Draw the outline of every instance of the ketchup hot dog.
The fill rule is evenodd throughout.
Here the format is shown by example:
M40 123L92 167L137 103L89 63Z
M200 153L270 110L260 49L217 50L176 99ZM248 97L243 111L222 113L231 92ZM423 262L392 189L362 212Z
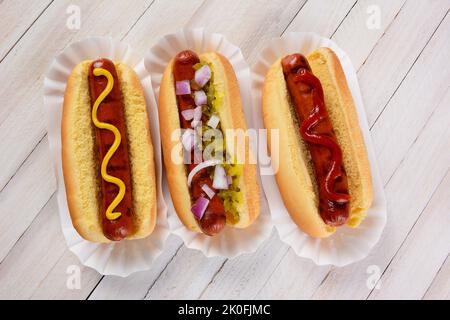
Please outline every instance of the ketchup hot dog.
M84 239L95 242L106 242L147 237L153 231L156 221L156 192L153 151L147 117L145 100L139 79L131 68L121 63L116 63L107 59L99 59L94 61L83 61L74 68L67 82L64 100L62 123L62 149L63 171L69 209L74 227Z
M228 150L224 140L230 141L233 129L247 130L236 77L232 68L227 59L215 52L200 54L186 50L177 54L167 67L162 78L159 99L160 126L164 158L169 188L176 212L183 223L188 229L210 236L216 235L222 231L226 225L238 228L246 228L259 216L259 189L256 179L256 165L246 161L239 163L236 159L248 159L249 152L247 144L242 150ZM185 161L181 164L174 156L180 149ZM209 149L214 151L212 157L205 152ZM215 134L213 139L206 138L211 133ZM235 158L226 156L231 153L236 154Z
M349 215L349 199L347 177L342 165L342 151L336 138L325 104L323 90L319 79L314 76L305 57L299 54L293 54L281 59L282 66L287 85L298 120L301 125L299 129L303 139L307 142L319 191L319 212L326 225L339 226L346 223Z
M356 227L360 224L372 202L372 184L369 164L353 101L340 63L334 52L327 48L321 48L306 57L298 53L288 55L277 61L270 69L265 80L263 95L263 114L266 128L279 130L279 169L276 175L276 180L286 207L295 223L308 234L314 237L327 237L334 233L337 227L344 225Z

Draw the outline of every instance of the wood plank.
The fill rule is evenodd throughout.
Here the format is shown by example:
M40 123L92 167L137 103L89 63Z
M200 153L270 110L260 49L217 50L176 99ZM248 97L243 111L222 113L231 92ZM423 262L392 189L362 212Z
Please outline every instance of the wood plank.
M297 256L293 250L289 249L288 253L282 260L270 276L268 281L264 284L255 297L257 299L308 299L314 293L330 270L330 266L317 266L314 262Z
M2 30L0 37L0 60L1 62L4 58L29 29L52 2L52 0L24 1L5 0L0 2L0 11L2 14L2 19L0 19L0 30Z
M0 65L0 80L2 84L0 91L0 133L2 137L0 144L1 151L0 158L0 190L17 170L23 161L45 134L45 125L42 119L42 96L43 78L48 67L56 54L62 50L68 43L90 36L94 29L97 36L110 35L119 38L125 35L134 22L150 4L152 0L139 0L131 7L125 2L118 2L114 7L107 1L90 1L86 0L78 2L82 14L81 30L69 30L65 27L67 17L66 10L71 1L67 0L56 2L48 8L3 61ZM103 12L102 19L91 12ZM46 52L37 56L36 52ZM18 146L17 141L22 142Z
M112 285L117 285L121 282L126 282L131 278L122 279L124 278L108 277L102 278L99 274L88 268L83 269L82 276L84 283L81 290L68 290L65 283L67 277L66 268L76 260L72 253L67 252L64 257L49 272L44 280L42 281L33 294L33 298L43 298L62 297L74 299L86 298L96 286L99 288L92 294L92 298L108 298L119 292L109 291ZM146 10L144 14L139 20L129 31L123 33L124 41L132 45L135 50L142 52L147 51L149 32L153 33L153 37L162 35L168 31L162 28L174 27L178 21L182 26L183 20L190 16L188 9L194 11L200 5L201 1L191 2L189 6L183 6L183 11L179 5L176 10L172 10L171 15L172 19L165 18L164 23L160 24L158 17L166 17L170 10L177 2L172 0L172 6L167 6L167 0L164 4L160 1L152 4L151 9ZM152 282L145 282L142 280L152 281L148 273L145 273L143 278L136 277L141 285L145 283L144 291L141 298L143 298L148 288ZM120 288L120 296L125 299L130 298L127 294L135 295L138 291L136 287L132 288L134 289L127 292L124 288ZM170 258L176 251L171 249L172 247L168 246L163 256L157 260L162 262L165 256ZM104 285L101 284L97 285L100 279L105 281ZM178 241L174 241L179 246L182 244ZM156 272L158 263L153 270ZM50 165L47 163L42 163L42 165Z
M450 7L450 1L446 0L429 2L425 2L420 0L409 0L404 6L389 28L374 48L370 55L358 72L361 90L365 104L369 125L372 126L387 104L414 64L439 25L447 14Z
M120 6L112 8L106 3L79 2L82 12L91 12L95 10L100 10L105 13L105 20L99 21L98 17L86 15L82 22L81 30L68 37L64 27L53 31L55 22L65 25L65 11L69 1L65 2L61 1L50 7L34 25L24 37L24 41L19 43L13 50L13 54L8 56L0 65L2 71L0 78L6 76L8 70L13 70L15 66L20 66L38 76L31 78L27 72L21 73L15 72L24 84L18 86L14 85L14 81L3 79L5 84L0 90L3 94L1 100L3 107L0 111L0 129L2 136L1 147L3 151L0 157L2 168L0 175L1 186L6 185L0 193L0 213L2 220L0 227L2 234L0 239L4 245L0 248L0 261L2 259L33 220L54 192L56 186L46 138L34 149L36 144L44 135L44 124L41 117L42 85L42 75L55 54L74 39L83 38L93 30L98 30L99 35L117 31L116 35L125 34L132 24L148 6L150 2L146 0L136 4L132 9L122 10ZM29 55L37 50L49 52L48 55L35 56L32 60ZM31 288L42 280L40 278L29 279ZM22 260L9 261L13 265L21 266ZM39 240L26 238L31 244ZM30 107L30 100L39 102ZM10 295L17 295L12 287ZM22 165L20 161L26 157L26 161ZM52 265L42 271L48 272ZM55 207L53 214L58 214ZM14 141L22 141L19 145ZM21 169L15 173L16 167ZM13 176L10 182L8 176ZM121 16L124 20L121 24Z
M449 76L445 69L439 72L436 66L448 60L448 46L443 39L448 39L448 17L443 20L441 26L423 52L423 48L448 10L449 1L441 0L428 5L410 0L404 6L392 24L383 22L386 32L374 48L364 45L357 47L354 36L336 31L335 40L346 50L351 50L354 59L361 65L359 76L370 119L374 122L387 102L387 106L372 130L378 153L385 153L380 164L389 197L389 223L382 241L366 261L341 269L335 269L326 277L329 267L317 267L307 260L299 258L273 235L254 255L246 255L226 262L222 259L207 260L196 252L183 248L171 259L180 247L180 239L170 240L167 249L150 271L137 274L128 278L105 277L96 288L90 298L196 298L310 298L365 298L371 291L366 285L368 265L378 265L382 271L389 266L381 281L381 289L373 292L371 298L395 297L403 293L397 274L411 262L421 258L415 244L423 240L423 250L428 250L430 230L440 230L440 226L425 217L443 218L436 208L447 208L442 185L447 185L448 178L438 187L448 169L449 156L442 157L442 149L448 150L449 144L434 137L441 136L448 141L448 117L443 106L448 104ZM46 140L38 144L36 150L21 164L44 133L40 120L34 109L28 119L25 108L15 116L12 106L3 103L0 112L0 134L7 137L9 144L0 142L0 148L5 149L15 140L25 141L24 151L13 151L11 160L0 156L0 163L8 172L3 176L0 172L0 187L7 185L0 194L0 213L18 209L23 214L13 229L11 240L26 231L0 265L0 287L9 289L5 296L41 298L85 298L98 283L100 276L91 269L82 270L82 290L67 290L67 266L77 263L76 258L66 249L61 252L58 246L65 241L48 242L47 250L55 252L44 259L46 252L36 248L37 235L47 228L46 216L56 217L56 208L48 209L52 200L35 219L36 214L44 203L45 194L52 195L55 185L48 158L41 149L47 146ZM223 32L234 42L242 45L249 62L253 62L264 41L273 36L294 13L295 18L287 30L313 31L323 28L323 34L334 31L333 24L339 25L344 17L340 18L340 11L327 10L326 1L308 1L297 15L299 4L291 1L273 17L262 10L255 18L253 10L267 4L257 0L253 6L215 3L203 5L193 17L171 3L167 5L157 1L129 32L122 33L121 37L143 53L156 36L175 31L173 25L206 26L208 30ZM410 290L411 297L446 298L450 297L449 266L448 257L434 281L432 277L442 264L447 248L442 243L432 250L432 259L425 262L424 270L413 271L419 275L418 286ZM367 31L355 29L367 16L360 0L348 16L358 16L341 23L350 31L365 35ZM347 1L328 4L348 13L355 1ZM37 190L28 204L16 195L30 188ZM427 83L423 89L419 77L424 75L441 86L435 90ZM225 12L223 25L217 30L213 19L218 11ZM199 283L185 283L179 275L184 272L192 273ZM34 275L21 278L27 268L34 268L36 263L42 264ZM373 80L382 76L389 80L374 88ZM54 224L48 237L55 239L60 232ZM250 15L249 26L242 26L244 15ZM411 273L404 273L399 278L411 282ZM40 170L42 174L27 179L28 173ZM37 79L32 79L28 82L38 90ZM17 125L23 118L31 128ZM201 5L199 0L193 4L194 12ZM422 186L417 189L407 188L406 184ZM391 12L383 12L383 17L394 17ZM398 3L387 5L394 12ZM19 102L28 103L26 99L14 97ZM314 15L314 7L323 9ZM419 68L417 64L425 64L428 68ZM393 130L397 140L390 139ZM60 37L66 41L67 31ZM410 70L411 65L417 58L416 65ZM20 254L25 249L29 257ZM375 43L370 34L368 42ZM16 197L10 202L7 195ZM167 16L177 19L173 23ZM125 17L126 22L136 21ZM416 20L418 14L425 18ZM40 23L40 18L30 32ZM429 199L434 193L433 200L428 204ZM3 71L0 63L0 78Z
M284 298L307 298L312 296L329 271L331 267L314 267L310 261L296 257L290 250L287 255L283 257L281 261L276 261L267 268L275 265L275 269L265 270L261 273L255 273L254 278L250 281L242 277L242 282L246 281L244 288L241 298ZM339 26L346 25L347 32L354 34L356 30L364 37L367 30L354 29L358 27L358 19L351 23L346 21L345 17L355 15L352 8L354 3L350 2L343 3L332 10L324 10L322 1L314 1L307 3L286 31L297 31L296 27L301 27L300 31L308 30L330 37L333 33L343 36L340 45L346 46L343 40L347 39ZM205 292L209 297L218 296L231 297L230 292L241 294L235 291L237 286L231 283L230 287L222 288L221 283L230 283L230 276L226 277L221 274L228 268L228 264L233 264L238 271L233 274L244 274L244 270L239 269L239 265L242 263L238 257L235 261L230 261L226 263L215 279ZM395 6L391 5L384 7L385 15L394 17L400 2ZM271 240L280 242L279 246L264 252L270 258L282 249L280 240ZM305 15L314 17L321 16L320 21L334 21L335 26L323 23L317 24L317 19L307 19ZM359 50L363 53L370 54L365 45L351 50ZM390 23L385 22L381 27L386 28ZM361 14L361 4L356 11ZM285 273L293 275L285 278ZM252 263L257 263L256 256ZM248 263L241 268L252 264ZM364 56L359 52L358 56ZM267 280L267 272L269 277Z
M182 6L178 0L156 0L152 5L150 10L147 10L145 13L133 27L123 38L123 41L129 44L138 52L144 56L149 50L152 45L159 40L159 38L167 34L172 33L186 26L189 22L193 14L197 12L202 6L205 0L192 0L183 2Z
M277 234L274 232L271 237L262 244L255 254L240 256L226 262L203 293L201 299L214 299L218 297L221 299L251 299L256 297L262 285L270 276L277 267L280 260L285 256L288 251L288 246L281 242L278 238Z
M210 258L205 257L200 251L192 250L182 246L181 248L170 262L151 288L149 290L145 298L146 299L197 299L217 271L222 265L225 259L220 257Z
M34 290L30 298L30 299L49 300L59 299L63 300L74 299L81 300L86 298L98 283L102 277L99 273L92 269L81 264L78 259L66 246L62 257L50 268L52 269L44 268L48 271L45 277L40 281L38 286ZM79 272L79 288L73 279ZM63 239L63 243L65 246L65 240ZM31 282L34 284L34 278ZM51 263L47 266L50 267Z
M382 180L386 183L403 159L407 151L416 140L422 129L448 88L450 81L450 70L442 67L450 59L450 50L448 50L448 43L450 19L450 15L446 15L445 19L440 26L438 30L425 49L393 98L378 119L372 129L372 135L380 166Z
M446 49L450 32L450 17L448 15L416 64L372 130L375 146L378 146L379 154L390 153L390 157L383 157L379 163L383 175L392 168L398 167L385 187L388 204L388 223L381 240L368 258L361 262L341 269L333 270L315 295L316 298L366 298L370 292L366 285L368 265L376 265L384 270L394 256L448 169L450 154L441 152L450 147L448 136L448 121L450 121L450 115L439 111L440 119L430 115L442 101L442 95L446 93L444 89L450 82L450 70L443 71L442 66L450 57L450 51ZM397 150L404 150L402 156ZM438 131L440 139L435 139ZM441 87L439 92L435 87ZM397 164L392 166L391 161ZM421 186L416 188L410 186Z
M207 30L222 33L232 42L240 46L249 63L257 55L259 46L266 40L282 33L296 13L301 9L304 1L273 1L269 2L257 0L243 2L234 1L229 2L215 1L209 1L202 6L189 21L188 27L204 26ZM158 281L150 290L148 296L150 298L161 297L174 299L200 296L205 288L198 284L208 285L215 273L209 271L202 274L192 284L181 283L176 272L170 272L175 264L184 265L184 272L188 274L197 274L198 259L203 260L203 256L192 251L193 257L186 253L172 261L162 275L165 282L175 286L168 289ZM224 260L211 266L219 270ZM221 19L217 20L217 12L220 12ZM260 10L253 10L256 6Z
M0 247L0 261L2 261L12 247L25 231L56 189L56 182L54 177L53 170L50 165L43 166L42 164L51 164L50 155L48 149L48 141L45 139L38 144L35 150L26 161L4 189L0 193L0 241L2 244Z
M406 0L359 0L352 9L349 14L336 32L331 38L349 55L355 68L358 69L363 63L369 55L374 46L382 36L390 24L395 18L402 7ZM371 24L373 11L374 7L379 12L380 22L378 27L374 29Z
M450 251L450 234L447 229L450 224L450 199L450 174L447 173L446 177L439 187L428 205L410 232L406 240L399 251L386 270L380 280L380 290L373 290L369 298L374 299L421 299L424 295L431 284L435 276L445 261ZM450 102L450 91L443 107L436 112L436 117L442 116L442 113L447 113ZM447 133L447 137L450 137L450 127Z
M9 299L20 298L25 299L30 297L33 291L44 277L48 271L61 257L66 249L65 243L58 218L55 213L57 208L56 197L52 197L42 211L42 213L32 224L29 229L17 243L14 248L2 262L0 265L0 288L0 298L5 299Z
M124 38L134 49L145 54L151 46L158 38L183 27L202 4L203 0L190 1L180 7L178 0L171 0L169 1L155 1L152 6L140 19L136 24ZM148 290L156 280L174 255L180 248L182 244L181 239L175 238L169 239L164 252L155 263L151 270L133 275L125 279L121 278L108 276L104 277L100 283L91 294L90 299L127 299L144 298Z
M450 255L448 255L446 260L436 277L423 298L427 300L435 300L440 299L445 300L449 300L450 298Z
M165 269L167 265L173 258L182 245L182 240L176 236L170 236L166 243L164 251L155 261L150 270L133 274L125 278L112 276L105 276L98 285L92 292L89 299L95 300L99 299L103 300L108 299L142 299L147 296L148 291L153 285Z
M200 9L190 20L187 27L203 27L210 32L218 32L224 34L227 39L240 47L250 66L257 56L257 54L267 41L273 37L280 35L303 6L306 2L306 0L295 1L291 0L286 0L282 1L278 0L270 1L261 0L241 1L231 1L211 0L206 3ZM218 19L218 13L220 13L220 19Z
M278 236L272 236L269 241L270 245L261 246L261 255L270 259L270 263L266 263L266 267L261 270L252 270L254 276L249 279L242 277L237 278L230 283L233 274L229 273L222 276L228 269L234 270L234 276L242 274L254 264L259 264L259 256L248 258L243 265L240 258L227 262L211 284L205 292L204 297L224 296L224 298L230 298L236 295L242 298L280 299L285 298L303 298L312 294L328 271L330 267L318 267L309 261L298 257L279 240ZM336 30L353 6L356 1L308 1L285 31L285 32L302 31L312 31L330 37ZM292 277L285 277L286 273L292 273ZM274 254L278 259L271 260ZM320 21L316 18L319 14L321 17Z
M309 32L309 31L317 33L326 37L331 37L345 18L357 1L355 0L345 0L341 1L329 0L321 0L317 1L308 1L287 28L284 33L296 31Z
M68 250L62 233L57 210L56 196L54 194L26 232L17 243L0 265L0 286L5 289L0 292L0 298L16 299L47 299L56 298L60 299L73 298L83 298L88 295L92 287L98 282L100 275L92 269L82 266L74 255ZM69 265L79 268L80 276L80 289L71 289L66 285L70 274L68 270Z

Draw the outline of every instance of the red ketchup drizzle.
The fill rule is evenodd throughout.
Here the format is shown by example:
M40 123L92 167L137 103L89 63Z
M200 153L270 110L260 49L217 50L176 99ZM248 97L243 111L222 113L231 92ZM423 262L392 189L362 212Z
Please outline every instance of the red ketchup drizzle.
M323 89L318 78L305 69L301 69L294 79L297 82L301 82L309 85L312 89L314 108L310 116L300 125L300 133L305 140L311 143L321 145L328 148L331 153L331 162L330 169L325 179L325 193L328 200L340 203L345 203L349 202L350 198L349 194L335 192L334 189L336 179L342 176L342 152L340 146L333 140L327 136L323 135L315 134L312 131L319 122L328 117L324 102L324 98Z
M337 141L324 100L324 92L319 79L313 74L306 58L299 54L291 54L282 59L282 66L287 85L295 110L296 115L300 126L299 130L302 137L308 144L311 160L314 170L319 193L319 212L322 219L329 226L339 226L345 224L349 217L349 208L350 196L348 192L348 185L347 176L343 167L343 160L342 151Z

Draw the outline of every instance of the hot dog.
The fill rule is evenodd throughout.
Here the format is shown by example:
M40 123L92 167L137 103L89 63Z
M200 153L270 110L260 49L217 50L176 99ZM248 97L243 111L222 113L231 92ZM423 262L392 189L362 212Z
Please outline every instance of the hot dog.
M308 234L314 237L327 237L334 233L337 227L344 225L356 227L360 224L372 202L372 186L369 164L353 101L340 63L334 52L327 48L321 48L310 54L307 58L299 53L290 54L277 61L271 68L266 77L263 93L263 115L266 128L280 130L279 163L276 178L284 203L295 223Z
M133 213L130 168L128 153L128 144L126 139L122 139L117 149L107 164L107 172L117 178L123 181L125 186L125 194L122 200L117 206L115 210L122 213L117 219L109 220L104 213L102 219L103 232L108 239L115 240L121 240L133 232L134 227L132 219ZM121 94L119 81L114 63L106 59L100 59L92 62L89 72L89 86L90 90L91 104L96 101L107 86L107 80L105 77L95 76L93 72L97 68L101 68L106 70L112 74L114 80L114 84L112 90L98 108L97 117L99 121L109 123L115 126L122 137L126 137L126 131L123 101ZM115 141L115 135L110 131L95 127L98 155L98 161L100 164ZM117 186L103 179L101 179L101 186L102 212L106 212L107 209L117 196L118 194Z
M225 225L226 220L225 211L222 199L214 195L211 199L202 218L198 220L199 226L204 233L211 236L220 232ZM189 82L194 80L195 72L194 65L200 63L200 60L196 54L188 49L179 53L174 59L173 74L175 82L178 81L189 80ZM213 187L211 178L206 169L200 170L194 177L190 189L192 202L196 202L198 198L207 196L201 186L205 184L215 192L218 192ZM179 112L179 117L182 129L191 129L191 122L186 120L182 115L182 111L192 108L195 104L194 98L189 94L184 95L177 95L177 101ZM194 161L188 165L188 172L194 169L196 165ZM194 159L194 148L191 151L191 159Z
M64 99L62 123L62 149L63 171L69 209L74 227L84 239L95 242L106 242L147 237L153 230L156 220L156 200L153 152L150 136L144 95L138 79L133 70L126 65L106 59L99 59L94 61L83 61L74 68L68 80Z
M338 226L346 223L349 215L349 199L347 177L342 165L342 151L336 138L325 104L323 90L319 79L314 76L308 62L302 54L293 54L285 57L281 62L287 86L297 118L301 124L299 130L303 139L307 142L319 191L319 212L325 223L332 226Z
M246 161L242 163L207 158L202 151L210 146L201 132L210 130L220 133L227 142L228 129L238 129L247 130L236 77L230 63L218 53L205 53L200 55L190 50L185 50L176 55L168 65L162 78L159 99L160 126L164 158L169 188L174 205L180 219L188 229L211 236L218 234L228 225L238 228L246 228L259 216L259 189L256 179L256 165ZM173 159L173 151L181 145L182 152L190 161L183 163L179 163ZM215 150L215 154L225 155L230 151L224 142L222 151ZM187 133L194 135L194 144L185 141ZM243 151L245 160L249 159L248 144ZM174 136L174 132L181 129L181 133Z

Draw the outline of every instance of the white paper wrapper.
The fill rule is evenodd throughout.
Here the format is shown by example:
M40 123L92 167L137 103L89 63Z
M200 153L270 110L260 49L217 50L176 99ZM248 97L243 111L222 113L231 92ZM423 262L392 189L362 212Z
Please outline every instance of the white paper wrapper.
M262 105L261 96L265 75L274 62L285 55L297 52L307 54L320 47L328 47L335 51L339 58L346 76L349 87L354 99L358 114L360 126L362 130L370 161L373 180L374 201L372 206L367 213L367 217L358 228L354 229L345 226L339 227L336 233L327 239L315 239L302 232L291 219L284 205L276 183L275 176L266 175L262 177L263 186L268 199L273 221L282 241L289 245L299 256L309 258L319 265L328 265L343 266L359 260L367 256L380 237L386 222L386 202L382 183L380 179L376 160L356 73L348 56L331 39L323 38L313 33L290 33L280 38L272 39L262 51L252 70L252 86L255 126L263 129L263 122L261 109Z
M96 37L98 38L88 38L70 45L60 54L55 58L48 71L44 80L44 106L47 123L48 138L57 178L57 196L60 219L64 235L69 248L80 260L85 265L92 268L105 275L127 276L131 273L149 269L152 263L163 250L164 243L169 234L167 218L167 208L161 190L161 159L158 114L157 106L154 97L150 77L144 66L143 60L138 58L129 46L109 38ZM62 169L61 152L61 125L62 107L66 82L73 68L80 62L87 59L95 59L101 57L108 58L114 61L121 61L134 68L144 89L147 105L154 150L157 186L157 224L152 234L148 238L137 240L116 242L108 244L97 244L84 240L73 227L67 205Z
M164 71L171 59L179 52L186 49L190 49L198 53L213 51L219 52L229 60L233 67L239 83L244 110L249 128L253 125L250 89L250 70L239 48L226 40L223 35L206 33L202 28L197 29L185 29L173 34L167 35L160 39L150 50L145 59L145 65L151 76L155 96L158 97L161 79ZM270 235L272 228L270 216L264 193L261 187L261 213L258 219L249 227L245 229L238 229L227 226L218 236L210 237L203 234L189 231L181 222L176 214L167 185L164 178L163 187L164 195L169 208L168 218L171 231L182 238L185 245L189 248L200 250L208 257L219 256L232 258L244 253L254 252L263 241Z

